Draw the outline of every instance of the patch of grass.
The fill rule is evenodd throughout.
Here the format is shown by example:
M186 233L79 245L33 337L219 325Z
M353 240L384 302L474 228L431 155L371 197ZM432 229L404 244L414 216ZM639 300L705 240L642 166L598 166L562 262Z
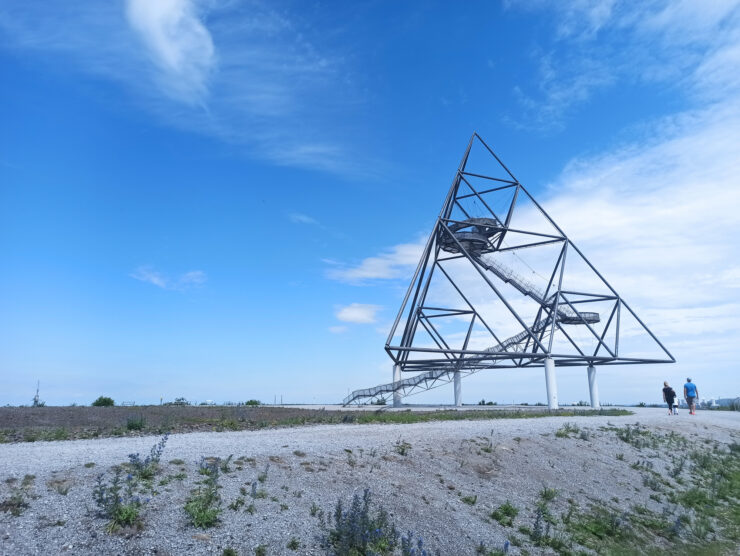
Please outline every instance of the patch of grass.
M395 452L402 456L406 456L412 447L411 444L399 438L394 445L393 448Z
M472 506L476 504L477 500L477 495L472 495L474 496L465 496L461 497L461 501L466 504Z
M241 497L238 497L228 506L230 510L238 511L239 508L245 504L245 500Z
M0 502L0 511L8 513L16 517L20 516L29 506L28 502L25 499L23 491L17 488L11 491L10 497Z
M300 542L297 538L293 537L292 536L289 542L288 542L286 546L289 550L296 551L301 547Z
M143 415L128 417L126 423L126 429L130 431L142 431L145 427L146 421Z
M55 491L61 495L67 495L71 487L71 481L67 479L51 479L46 483L48 488Z
M608 543L624 543L634 537L634 533L629 521L625 516L601 507L593 506L590 511L577 514L566 526L567 530L572 534L575 541L579 544L597 551Z
M572 434L576 434L580 432L580 428L574 423L566 423L556 431L555 436L559 438L568 438Z
M222 473L227 473L231 472L230 463L233 457L233 453L224 460L220 462L219 466Z
M266 556L267 554L267 549L266 545L258 545L255 549L255 556Z
M220 556L238 556L238 553L235 549L228 547L222 551L222 555Z
M513 526L513 521L517 516L520 511L507 500L506 502L495 509L489 516L504 526L509 527Z
M184 465L185 463L185 461L181 459L177 458L169 461L170 464L175 465Z
M543 487L543 488L538 495L540 499L543 503L548 503L555 499L557 495L558 491L556 489L547 487Z
M96 464L93 462L88 462L84 464L85 469L86 468L91 468L95 466Z

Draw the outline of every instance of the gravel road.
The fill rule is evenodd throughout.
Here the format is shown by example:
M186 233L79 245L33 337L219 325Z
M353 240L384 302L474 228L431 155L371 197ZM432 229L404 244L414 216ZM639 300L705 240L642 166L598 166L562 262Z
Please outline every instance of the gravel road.
M538 492L545 486L558 489L554 509L565 510L569 497L582 507L597 500L625 510L637 503L659 512L662 508L642 486L639 471L629 465L639 457L650 457L618 439L611 428L638 423L659 434L676 432L686 436L694 447L722 445L740 440L740 413L707 411L670 417L661 409L642 408L625 417L560 417L483 421L448 421L401 425L325 425L254 431L178 434L168 439L150 499L143 509L143 529L115 534L105 533L106 520L98 515L92 495L97 476L104 472L110 478L112 466L126 462L129 453L147 454L158 437L118 438L0 445L0 501L10 498L27 475L25 493L28 506L19 516L0 512L0 554L221 554L227 546L242 554L252 554L262 544L269 554L321 554L321 529L312 506L330 512L338 499L347 501L368 487L376 503L386 508L401 532L411 530L425 539L426 545L445 554L474 554L479 543L500 548L512 532L487 518L492 510L507 500L521 509L516 522L531 523ZM220 477L223 512L220 526L202 531L190 525L182 506L201 478L197 469L202 457L229 457L242 461ZM566 423L574 424L581 432L562 439L553 434ZM668 463L656 454L653 459L657 470ZM295 551L286 547L292 538L301 545ZM242 498L245 504L233 510L227 506ZM261 497L251 498L253 482ZM405 454L398 446L409 444Z

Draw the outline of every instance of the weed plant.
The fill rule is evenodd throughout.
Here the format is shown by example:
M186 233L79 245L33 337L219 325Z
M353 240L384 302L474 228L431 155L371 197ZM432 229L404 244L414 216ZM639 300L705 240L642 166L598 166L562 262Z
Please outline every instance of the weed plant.
M218 490L221 488L218 483L220 469L219 469L218 461L206 462L205 457L201 462L201 469L207 470L202 485L187 499L184 509L189 517L191 524L198 528L210 528L218 524L220 514L222 513L221 500Z
M494 510L489 516L504 526L509 527L513 526L513 521L517 516L520 511L507 500L506 502Z
M168 439L169 434L165 434L151 449L149 455L142 460L139 453L129 454L129 465L136 476L141 479L150 480L154 478L159 465L160 460Z
M421 536L415 538L413 532L409 531L406 536L401 536L400 547L402 556L432 556L432 552L424 547L424 542ZM440 554L438 550L436 554Z
M23 489L15 488L11 490L11 495L0 503L0 511L8 513L15 517L20 516L29 506L29 505L25 498Z
M126 527L141 527L141 511L142 505L149 500L142 500L134 491L135 482L133 474L128 474L124 480L121 479L121 469L117 467L110 483L105 482L102 474L98 476L96 485L93 491L93 498L101 515L109 520L106 528L107 532L112 533Z
M330 524L323 524L323 513L320 517L321 526L326 530L323 543L330 553L339 556L359 556L369 554L388 555L393 553L398 544L399 534L394 525L390 523L388 514L382 507L373 512L371 508L371 495L369 489L365 489L362 497L355 495L346 510L340 499L337 503Z
M559 438L568 438L572 434L576 434L580 432L580 428L576 424L572 423L566 423L556 431L555 436Z
M132 431L142 431L145 427L146 421L143 415L134 416L127 418L126 426L127 430Z
M394 445L393 449L397 453L402 456L406 456L412 447L411 444L399 438Z

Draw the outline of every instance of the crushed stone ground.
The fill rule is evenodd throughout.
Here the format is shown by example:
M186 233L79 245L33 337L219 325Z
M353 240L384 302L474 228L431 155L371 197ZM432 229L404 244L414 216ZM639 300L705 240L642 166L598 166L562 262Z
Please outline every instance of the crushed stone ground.
M310 513L314 505L330 513L338 499L347 501L370 488L374 502L385 507L400 530L422 536L426 546L445 554L473 554L482 541L489 549L503 546L521 524L532 525L538 492L547 486L558 491L552 510L564 513L570 498L583 508L599 503L626 511L637 503L659 513L662 505L650 497L651 490L643 486L641 473L630 464L650 457L657 471L667 463L644 449L639 451L618 439L610 428L639 423L659 434L675 431L689 438L694 449L735 442L740 438L740 412L701 411L694 417L685 412L670 418L663 409L639 408L629 417L553 417L529 419L431 422L407 425L325 425L254 431L170 435L154 485L157 492L143 509L143 529L125 534L106 534L106 520L98 515L92 495L97 476L126 461L130 452L146 454L159 437L119 438L0 445L0 501L6 499L27 474L36 476L28 490L28 507L19 517L0 512L0 554L220 554L227 546L242 554L253 554L258 545L266 545L268 554L321 554L319 520ZM196 472L202 456L225 458L232 454L246 463L221 476L223 511L221 525L202 531L189 524L183 507L190 492L203 477ZM488 518L491 511L507 500L521 510L511 529ZM573 423L587 434L560 438L554 433L566 423ZM265 498L244 497L239 489L250 491L255 481ZM158 487L160 479L183 472L187 477ZM234 511L227 506L242 496L247 504ZM296 551L286 548L293 537L301 543ZM404 442L410 446L403 456L396 447ZM60 483L68 488L66 495L58 493ZM259 473L266 473L264 482L257 481ZM254 514L244 509L254 503ZM167 463L179 459L183 464Z

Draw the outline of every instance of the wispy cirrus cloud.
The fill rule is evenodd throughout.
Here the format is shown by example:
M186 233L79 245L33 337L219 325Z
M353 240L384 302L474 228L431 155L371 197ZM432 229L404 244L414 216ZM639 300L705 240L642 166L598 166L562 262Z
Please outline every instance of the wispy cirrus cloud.
M367 304L353 303L347 306L339 307L336 311L335 316L339 321L359 324L370 324L376 322L376 315L383 308L377 305Z
M172 127L210 136L244 149L245 154L281 165L308 168L345 175L377 175L378 164L351 147L352 113L363 93L352 85L352 68L325 41L323 33L285 11L259 0L246 4L200 0L127 0L123 2L89 2L81 0L52 0L42 3L9 0L0 7L0 49L13 53L32 54L35 60L66 71L97 76L112 81L130 93L135 105L147 111L159 122Z
M518 117L507 116L507 120L515 126L546 131L564 129L568 114L600 92L625 83L659 83L681 94L690 94L712 100L723 94L711 81L738 81L737 72L730 70L732 61L736 62L740 54L728 46L737 43L737 21L740 16L740 5L734 1L703 3L683 1L652 0L636 3L620 0L591 1L579 0L563 6L539 0L509 0L506 4L507 9L552 13L554 29L550 39L534 47L530 55L537 62L539 75L534 87L518 84L512 89L524 112Z
M312 217L301 213L295 213L295 212L288 215L289 220L293 223L298 224L314 225L319 226L321 225L319 221Z
M215 64L215 51L211 35L198 16L196 3L191 0L160 0L156 2L145 0L127 0L126 5L126 16L131 28L137 32L148 49L153 62L162 70L158 81L163 91L175 99L189 103L203 102L208 90L208 78Z
M183 291L203 285L207 281L207 277L206 273L200 270L189 271L172 277L161 272L150 266L140 266L128 275L134 279L166 290Z

